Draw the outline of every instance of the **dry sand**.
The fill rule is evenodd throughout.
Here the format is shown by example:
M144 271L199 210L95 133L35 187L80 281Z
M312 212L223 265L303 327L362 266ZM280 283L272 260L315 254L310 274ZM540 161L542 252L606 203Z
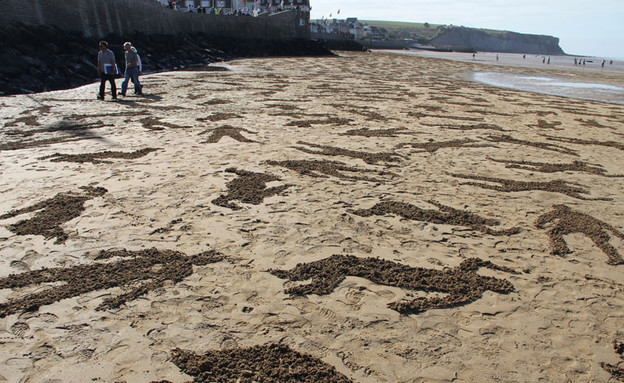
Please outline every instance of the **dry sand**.
M118 102L95 100L97 84L65 91L0 98L0 382L59 382L242 381L465 382L608 382L620 375L624 313L624 178L624 106L495 88L465 80L467 72L485 70L481 64L377 53L344 53L334 58L289 58L242 60L219 65L230 71L184 71L143 76L146 96L129 96ZM590 72L574 73L577 79L623 86L624 74ZM487 70L541 75L544 69L488 66Z

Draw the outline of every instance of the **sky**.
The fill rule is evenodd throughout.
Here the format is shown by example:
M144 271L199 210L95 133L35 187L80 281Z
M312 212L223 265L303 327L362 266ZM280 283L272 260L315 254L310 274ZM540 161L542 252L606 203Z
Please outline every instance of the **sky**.
M617 59L624 59L624 0L458 0L310 0L312 19L328 18L330 14L335 18L355 17L362 20L378 20L416 22L504 30L522 33L554 36L560 39L560 46L567 54L593 56Z

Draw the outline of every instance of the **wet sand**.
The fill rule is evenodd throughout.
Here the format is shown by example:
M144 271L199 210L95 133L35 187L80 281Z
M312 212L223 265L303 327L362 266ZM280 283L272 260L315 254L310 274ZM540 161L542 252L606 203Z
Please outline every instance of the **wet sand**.
M143 76L146 95L102 102L95 99L98 83L67 91L0 97L0 381L249 382L331 381L340 382L610 382L621 377L624 312L624 209L624 105L567 98L494 87L467 80L466 73L493 71L536 76L573 76L578 81L624 85L624 73L536 67L498 66L385 53L341 53L340 57L239 60L218 65L228 71L184 71Z

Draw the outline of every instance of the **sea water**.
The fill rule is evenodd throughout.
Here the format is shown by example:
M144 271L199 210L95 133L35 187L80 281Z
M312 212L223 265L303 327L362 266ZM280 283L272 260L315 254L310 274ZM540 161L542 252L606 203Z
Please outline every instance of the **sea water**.
M575 98L618 103L624 103L624 88L616 86L597 83L574 82L555 77L523 75L519 74L492 72L475 72L470 75L472 80L492 86L507 88L524 91Z

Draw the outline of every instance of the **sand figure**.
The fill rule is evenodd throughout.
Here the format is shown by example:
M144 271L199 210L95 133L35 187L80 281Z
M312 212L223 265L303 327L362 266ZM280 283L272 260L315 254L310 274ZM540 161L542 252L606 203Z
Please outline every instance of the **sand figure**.
M561 137L550 136L546 136L548 139L563 142L584 145L593 145L611 147L621 150L624 150L624 144L619 142L613 141L607 141L587 140L575 138Z
M506 131L505 129L497 125L493 124L480 123L478 124L471 124L451 126L451 125L427 124L421 124L428 126L436 126L443 129L456 130L464 131L477 130L489 130L502 131ZM493 112L488 111L484 111L484 113L490 114Z
M65 154L55 153L55 154L39 158L41 160L49 159L53 162L74 162L81 163L90 162L94 164L107 163L112 163L103 159L109 159L107 158L116 159L137 159L157 150L159 150L154 148L146 148L131 152L107 151L97 153L73 154Z
M178 251L151 249L136 251L121 250L100 252L96 260L118 257L129 258L106 263L96 263L63 268L41 269L18 274L13 274L0 279L0 289L11 289L44 283L66 282L17 299L12 299L4 303L0 303L0 318L19 312L37 310L39 307L94 291L117 287L126 289L122 294L105 299L95 310L104 310L119 307L125 303L164 285L165 281L179 282L193 273L193 265L201 266L222 260L223 256L213 251L208 251L188 257Z
M402 143L396 146L398 148L409 146L415 148L424 149L416 152L419 153L426 152L433 153L442 148L460 148L467 147L471 148L486 147L491 147L494 145L488 144L482 144L476 143L477 141L467 138L463 138L465 139L461 139L446 141L442 141L436 142L432 140L428 142L424 143Z
M586 127L603 129L604 128L613 130L615 129L611 127L600 123L594 119L585 119L580 118L574 120L577 121L581 123L581 125Z
M538 119L538 121L536 125L529 125L527 126L536 127L541 129L562 130L564 129L562 128L557 128L562 125L562 122L558 121L549 122L545 120L541 119Z
M589 173L606 177L624 177L624 175L608 175L603 167L599 165L593 165L586 162L575 160L570 163L546 163L526 161L518 161L497 159L488 157L489 160L506 164L506 168L511 168L549 173L569 171L576 171Z
M302 145L306 145L315 148L322 149L317 151L302 147L296 147L297 149L310 154L317 154L331 156L346 156L348 157L362 159L365 163L374 165L378 162L399 162L401 157L400 155L394 153L384 152L375 153L354 151L346 149L329 146L303 142L298 140L297 144Z
M318 382L337 383L348 383L353 381L340 373L332 366L312 356L300 353L283 344L269 344L249 347L212 351L202 355L198 355L191 351L177 349L172 352L171 361L185 373L194 377L193 382L199 383L228 382L249 383L253 382L272 383L314 383Z
M160 117L149 116L141 119L140 121L144 128L151 130L162 130L166 127L176 129L184 129L193 128L190 126L184 126L162 121Z
M551 254L558 255L563 255L571 253L569 247L562 236L573 233L580 233L584 234L592 240L608 257L607 263L611 265L616 265L623 264L624 260L617 250L609 243L610 237L608 233L609 231L619 238L624 239L624 234L612 226L584 213L575 211L564 205L553 205L553 210L540 216L536 221L536 227L542 229L549 223L554 222L554 224L548 231L551 244Z
M285 126L308 127L312 127L312 125L332 125L337 126L348 125L354 120L346 118L330 117L326 117L328 118L323 119L301 120L288 122Z
M99 137L89 130L101 128L105 126L102 121L98 121L91 123L78 123L74 121L62 120L59 122L42 128L13 130L2 132L3 135L10 136L21 136L25 140L17 141L12 141L4 143L0 143L0 151L9 150L18 150L36 147L45 147L53 144L78 141L95 138ZM53 133L63 133L67 135L38 139L31 139L45 133L55 134Z
M285 291L292 295L316 294L321 295L329 294L348 276L365 278L377 284L421 291L447 293L447 295L428 298L421 297L410 300L389 303L387 306L403 314L415 314L433 308L449 308L470 303L477 300L488 290L502 294L506 294L514 291L512 284L506 280L477 274L478 269L483 267L515 274L513 269L496 265L490 262L475 258L466 259L457 267L443 270L429 269L418 267L412 267L398 263L377 258L361 258L350 255L334 255L318 261L305 264L298 264L293 270L268 270L272 274L280 278L292 281L303 281L311 279L310 283L291 287Z
M302 175L319 178L324 176L332 176L341 179L355 181L381 182L379 180L372 178L361 176L343 174L343 172L350 172L354 173L361 172L375 172L374 170L351 167L344 163L335 161L313 160L287 160L285 161L267 161L267 164L277 166L281 166L297 172ZM392 175L392 173L384 172L379 172L379 175Z
M444 115L440 115L428 114L420 112L408 112L408 117L423 118L428 117L454 120L461 121L483 122L485 118L479 117L468 117L462 116ZM444 97L439 100L433 100L436 101L441 101L448 102L448 98Z
M239 142L258 142L249 139L243 136L240 132L243 131L249 133L254 133L250 131L242 128L238 128L228 125L224 125L210 131L206 131L199 133L200 135L209 132L211 133L207 140L201 143L216 143L220 141L223 137L227 136Z
M565 147L558 145L549 143L526 141L528 140L520 140L508 135L489 135L483 138L484 139L491 142L504 143L508 143L527 146L535 147L540 149L562 153L577 156L579 155L575 151Z
M614 365L602 362L601 367L611 374L612 378L620 382L624 382L624 368L619 365L624 361L624 339L620 338L615 340L613 344L613 347L616 353L619 354L621 361L618 365Z
M101 196L107 192L106 188L85 186L80 188L81 192L71 192L59 193L54 197L25 208L14 210L1 216L0 219L12 218L22 214L33 212L37 212L32 218L20 221L14 224L7 226L9 230L19 235L41 235L48 239L56 237L56 243L63 243L67 240L68 236L61 227L62 224L80 216L85 209L84 205L86 201L96 197Z
M269 174L252 172L243 170L239 170L235 168L229 168L224 171L231 173L235 173L239 176L225 184L228 188L228 194L223 195L212 201L215 205L229 208L233 210L239 210L241 207L231 202L233 200L238 200L242 202L257 205L261 203L265 197L276 195L287 189L291 185L285 185L266 188L266 182L279 181L279 177Z
M580 194L589 194L589 191L581 187L582 185L572 183L562 180L555 180L546 182L532 181L519 181L481 176L476 176L460 174L451 174L453 177L476 180L497 183L501 185L493 185L484 183L472 182L466 182L461 185L470 185L503 192L538 191L546 191L560 193L575 198L583 200L597 200L606 201L613 200L610 198L586 198Z
M237 114L233 113L215 112L208 116L204 117L197 118L198 121L209 121L214 122L232 119L237 118L243 118L243 117Z
M362 128L358 129L352 129L340 134L340 135L351 136L376 137L396 137L399 135L412 135L415 133L403 128L377 129Z
M368 217L374 215L381 215L392 214L400 216L406 219L441 224L454 225L466 227L488 234L495 235L512 235L520 232L520 228L514 227L504 230L496 231L487 226L497 226L501 222L497 220L484 218L464 210L460 210L447 206L441 204L435 201L431 200L427 202L437 207L439 210L429 209L422 209L411 204L393 201L386 201L375 204L372 208L353 211L354 214L364 217Z

